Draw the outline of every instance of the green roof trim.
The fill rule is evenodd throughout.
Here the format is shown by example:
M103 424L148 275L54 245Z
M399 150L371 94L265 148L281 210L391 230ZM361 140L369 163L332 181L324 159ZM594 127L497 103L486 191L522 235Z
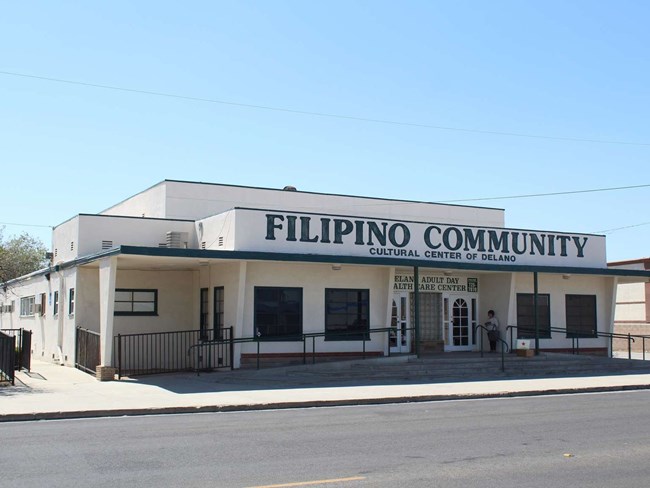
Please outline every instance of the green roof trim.
M574 274L612 276L629 276L650 278L650 271L602 268L561 267L555 266L502 265L467 263L399 258L386 258L309 254L241 251L230 251L166 248L131 246L121 246L118 254L129 255L215 259L248 260L319 263L327 263L426 268L437 269L450 269L470 271L530 272L535 272L559 274Z

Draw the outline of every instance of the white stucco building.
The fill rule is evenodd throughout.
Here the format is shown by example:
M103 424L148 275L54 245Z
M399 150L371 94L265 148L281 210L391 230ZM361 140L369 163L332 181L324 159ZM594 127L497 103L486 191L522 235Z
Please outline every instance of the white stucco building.
M54 228L51 267L5 284L0 296L2 308L0 328L25 328L33 331L32 348L34 356L73 366L76 360L75 333L78 326L101 334L101 364L110 367L130 353L114 340L116 335L195 331L188 341L174 345L176 355L186 355L193 344L228 336L219 331L232 328L232 338L243 339L233 345L231 361L235 367L259 350L265 355L302 356L304 349L327 355L358 354L362 346L371 354L404 353L418 351L470 351L479 348L479 333L474 327L486 320L487 310L494 310L500 322L501 337L508 340L512 324L514 337L534 337L536 303L539 347L548 350L568 350L574 335L581 335L581 348L605 351L610 343L598 333L613 331L616 287L622 283L642 283L650 278L647 269L607 268L604 236L552 231L506 229L503 209L499 209L350 196L194 182L166 180L97 214L79 214ZM566 328L565 333L551 332L551 327ZM168 346L160 355L172 355Z
M650 336L650 282L620 283L617 288L615 319L615 332L622 334L630 334ZM609 263L609 267L613 269L624 269L645 271L650 270L650 257L632 260L613 262ZM643 343L637 340L632 345L632 350L641 352ZM620 340L614 345L620 349L628 348L625 340ZM646 340L646 350L650 345L650 340Z

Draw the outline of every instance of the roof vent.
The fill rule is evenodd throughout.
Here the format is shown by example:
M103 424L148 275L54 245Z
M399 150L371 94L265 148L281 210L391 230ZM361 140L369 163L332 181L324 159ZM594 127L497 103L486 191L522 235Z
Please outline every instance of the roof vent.
M283 188L283 191L290 191L295 192L297 191L296 187L288 185Z
M188 248L188 232L182 232L170 231L166 233L167 248Z

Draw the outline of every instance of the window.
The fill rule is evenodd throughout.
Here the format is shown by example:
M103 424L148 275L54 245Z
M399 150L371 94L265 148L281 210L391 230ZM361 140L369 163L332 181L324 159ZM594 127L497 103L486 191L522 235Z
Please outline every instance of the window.
M224 287L214 287L214 308L213 325L215 333L215 338L221 338L220 334L224 327Z
M517 338L535 338L535 321L534 294L517 294ZM550 294L538 294L538 317L539 321L538 325L539 335L540 338L551 338L550 311Z
M567 337L597 337L596 308L596 295L566 295L566 321Z
M21 298L20 303L20 316L33 316L34 314L35 296L25 297Z
M58 315L59 305L59 293L58 291L54 291L53 302L53 316L57 316Z
M68 312L69 316L74 314L75 300L75 290L74 288L70 288L69 292L68 303Z
M200 339L204 341L208 340L207 330L208 324L208 288L201 288L200 291Z
M302 288L260 287L255 287L254 294L254 324L256 336L262 339L289 340L301 340L302 330Z
M115 306L114 315L118 316L123 315L132 315L153 316L157 315L158 289L116 289L115 296Z
M325 324L326 340L360 340L364 338L368 339L369 319L369 289L325 289L325 307L326 311Z

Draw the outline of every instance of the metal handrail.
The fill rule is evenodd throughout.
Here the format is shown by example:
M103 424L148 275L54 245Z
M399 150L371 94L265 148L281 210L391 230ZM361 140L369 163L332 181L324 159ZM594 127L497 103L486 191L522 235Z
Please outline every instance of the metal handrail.
M507 342L499 337L498 336L496 340L502 344L501 351L501 369L503 373L505 370L505 352L509 352L510 349ZM489 333L491 331L487 327L481 324L477 324L474 328L473 332L476 334L476 332L479 328L484 330ZM480 349L481 357L485 356L484 355L483 344L483 338L484 334L480 334Z
M643 358L645 361L645 340L650 338L648 335L614 333L613 332L597 331L593 331L593 335L571 333L564 327L557 327L553 326L546 329L550 332L558 332L565 333L567 337L571 334L572 344L572 353L579 355L580 347L580 338L587 339L596 339L602 337L609 338L610 342L610 357L613 357L613 339L618 338L628 340L628 359L632 359L632 353L631 349L632 343L635 343L637 338L642 339L643 349ZM518 325L508 325L505 330L510 332L510 338L511 350L512 348L512 337L514 329L518 329Z
M304 333L284 339L303 341L303 364L307 363L307 340L312 338L312 364L315 364L316 354L315 342L317 337L346 337L363 335L363 337L357 340L363 342L362 357L364 360L366 356L366 342L372 339L367 339L371 334L378 333L387 333L388 355L390 358L390 332L398 330L393 327L382 327L380 328L371 328L365 331L327 332L318 332ZM281 342L283 338L273 338L273 340L259 336L254 336L208 341L204 341L200 344L196 344L189 347L187 354L189 356L194 348L208 346L212 345L227 344L231 345L245 343L256 343L256 369L260 369L260 343L269 342ZM201 360L201 355L197 355L197 375L200 369ZM416 328L413 327L400 330L413 330Z

